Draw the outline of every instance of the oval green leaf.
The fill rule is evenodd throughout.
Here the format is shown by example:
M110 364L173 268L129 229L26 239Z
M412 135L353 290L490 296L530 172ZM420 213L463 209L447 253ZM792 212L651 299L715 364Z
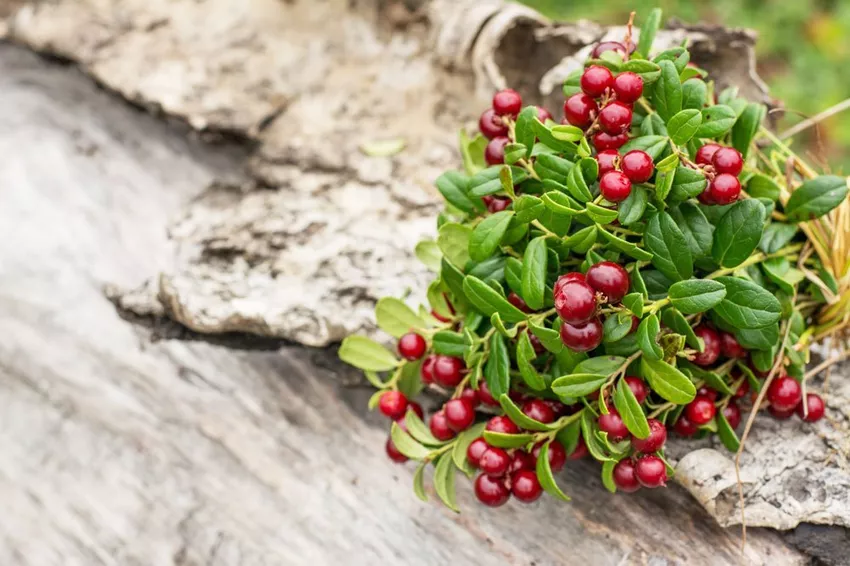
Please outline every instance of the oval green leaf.
M734 203L717 224L713 237L712 256L717 263L724 267L735 267L747 259L757 247L761 239L764 226L764 207L757 199L746 199Z
M726 287L718 281L703 279L691 279L674 283L668 290L669 297L674 307L684 314L695 314L705 312L717 305L726 296Z
M696 394L695 386L688 377L675 367L662 360L651 360L644 357L641 360L641 370L643 377L647 379L652 389L665 400L678 404L686 404L692 401Z
M394 354L378 343L364 336L352 335L344 339L339 350L338 355L342 361L365 371L387 371L396 368L400 363L396 358Z

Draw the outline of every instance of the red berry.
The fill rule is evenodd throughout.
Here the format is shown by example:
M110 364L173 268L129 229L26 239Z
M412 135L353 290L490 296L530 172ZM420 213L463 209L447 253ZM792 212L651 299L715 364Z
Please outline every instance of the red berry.
M639 404L642 404L648 395L648 390L646 385L639 377L633 376L626 376L624 380L631 390Z
M426 358L423 363L420 369L420 373L421 379L424 384L430 384L434 382L434 372L433 372L436 361L439 356L435 355L431 355Z
M454 438L455 434L448 425L448 421L444 410L441 410L434 413L431 417L429 424L430 431L438 440L445 441Z
M403 335L398 342L398 350L400 355L404 358L410 361L414 361L420 359L425 353L427 349L427 345L425 339L419 334L411 332Z
M632 436L631 443L634 449L643 453L652 453L661 449L666 441L667 437L667 430L664 424L656 419L648 419L648 423L650 428L650 435L645 439L640 439Z
M612 136L605 132L598 132L592 137L593 144L597 151L602 151L610 149L618 149L624 145L629 141L629 137L627 133L619 134L621 135Z
M400 391L387 391L380 396L378 407L381 413L394 420L398 420L404 416L407 410L408 404L407 398Z
M731 401L723 408L722 413L733 430L738 427L741 421L741 412L739 406L733 401Z
M714 418L716 411L714 403L707 397L697 396L693 401L686 406L684 413L690 422L697 426L701 426L706 424Z
M614 482L618 490L628 493L636 491L641 487L636 475L635 464L628 458L619 461L614 467L613 472Z
M470 403L473 408L477 407L480 402L476 391L470 387L465 387L461 393L460 398L465 400Z
M667 480L666 464L658 457L653 455L647 455L638 459L635 465L635 474L639 483L644 487L651 488L661 487L665 485Z
M704 347L703 352L696 354L692 363L702 366L707 366L715 363L720 354L720 341L718 333L713 329L706 326L699 326L694 331L697 337L702 339L704 343Z
M557 295L560 294L562 287L567 283L572 281L585 282L586 279L583 273L577 272L571 272L566 274L559 277L556 281L553 288L553 295Z
M782 412L794 410L800 402L802 398L802 390L798 382L793 378L786 376L777 376L770 385L767 392L767 398L770 404L777 410Z
M721 146L714 143L707 143L698 149L695 158L695 162L699 165L708 165L712 164L712 158L714 154Z
M566 120L571 124L580 128L584 129L590 126L593 121L593 113L598 112L598 107L593 98L583 93L577 93L566 100L564 104L564 112Z
M639 318L633 315L632 318L631 327L629 333L630 334L635 332L639 326L640 322Z
M475 411L473 406L468 400L462 398L458 398L447 401L443 409L446 419L449 428L456 432L464 430L474 423L475 415Z
M455 388L463 379L462 371L464 367L463 359L449 356L439 355L434 362L432 370L434 376L434 380L437 384L447 388Z
M608 149L606 150L600 151L596 157L598 164L598 177L600 178L610 171L615 171L620 160L619 152L615 149Z
M606 90L612 87L614 83L614 79L613 75L609 69L605 67L595 65L586 69L582 75L580 81L582 90L588 95L594 98L598 98L604 94Z
M504 449L490 446L484 451L479 460L479 467L485 474L496 477L502 476L506 473L511 462L511 458Z
M810 393L806 395L806 399L808 414L804 416L804 408L802 400L798 405L796 410L798 415L806 422L815 422L820 420L824 416L825 410L825 404L822 398L818 394Z
M568 459L571 460L578 460L584 458L589 452L586 444L583 437L579 436L578 442L574 450L569 454Z
M414 402L410 402L408 408L409 412L411 410L421 419L423 418L424 414L422 407L419 403Z
M729 174L721 174L716 176L710 184L708 188L711 198L714 204L723 205L729 204L737 200L741 191L741 184L737 177Z
M696 396L703 396L709 398L713 402L717 401L718 392L710 387L704 385L700 387L697 391Z
M547 404L552 411L555 416L558 417L569 414L569 409L566 405L559 401L550 399L544 399L543 402Z
M605 295L610 303L617 303L628 293L630 282L628 274L624 268L617 264L609 261L604 261L591 266L588 270L586 274L587 283L596 291Z
M611 171L604 174L600 180L600 191L603 197L607 200L614 203L620 202L626 199L630 195L632 188L632 183L624 173L617 171Z
M506 503L510 496L510 492L503 478L492 478L484 474L480 474L476 479L474 483L474 489L477 499L483 504L490 507L498 507Z
M485 405L495 407L499 407L500 405L499 401L495 399L492 395L486 382L482 380L478 384L478 390L476 391L479 401Z
M632 109L627 105L621 102L616 101L611 103L599 111L599 123L603 131L613 136L619 135L625 133L630 129L632 120Z
M393 442L391 437L388 437L385 446L386 453L391 460L396 463L404 463L409 459L405 456L399 451Z
M542 399L533 399L526 402L522 407L522 412L527 416L532 419L545 424L552 423L555 419L555 413Z
M483 438L479 437L472 441L467 449L467 459L474 468L479 468L481 455L490 447Z
M741 383L737 390L735 391L734 398L742 398L748 394L750 390L750 386L749 381L745 379Z
M485 430L498 433L507 434L517 434L521 431L518 426L505 415L493 417L488 421Z
M537 117L540 122L545 124L547 120L553 120L552 114L545 108L537 106Z
M786 410L782 410L778 409L771 405L768 405L768 411L772 417L778 420L785 420L790 418L794 414L796 409Z
M522 99L519 93L512 89L504 89L495 94L492 101L492 105L494 112L498 115L516 117L519 113L522 107Z
M673 427L674 431L681 436L688 437L695 435L698 431L698 427L691 422L683 412L674 424Z
M479 129L484 137L491 139L501 136L507 136L509 131L508 126L503 123L501 116L497 115L492 108L486 110L481 116L479 120Z
M485 160L488 165L496 165L504 163L505 146L510 142L509 138L505 136L498 136L489 141L485 149Z
M563 343L572 350L578 352L586 352L595 349L601 343L603 335L603 326L597 317L583 324L573 325L565 322L561 325L560 336Z
M511 492L515 498L524 503L530 503L538 499L542 493L542 488L535 472L528 470L522 470L512 475L512 483Z
M540 340L540 339L527 329L525 331L528 336L533 349L538 356L546 351L545 347Z
M709 186L707 186L697 197L700 203L707 205L713 205L718 204L714 200Z
M522 312L529 313L533 312L526 303L519 295L512 291L507 297L508 302L510 303Z
M633 150L628 152L623 156L622 163L622 172L634 183L642 183L648 181L652 176L654 172L654 166L652 158L645 152L641 150Z
M522 470L534 470L536 465L535 459L533 455L523 450L516 450L513 455L508 471L509 475Z
M501 212L507 208L511 203L510 199L506 198L493 197L487 204L487 208L488 212L493 213Z
M619 414L616 410L612 410L607 414L603 414L598 417L598 425L601 431L608 433L608 439L612 442L618 442L625 439L629 436L629 432Z
M721 347L721 351L723 355L729 358L746 358L748 351L741 346L733 334L725 332L720 332Z
M602 53L609 51L615 51L625 58L627 54L627 49L622 43L615 41L604 41L606 42L601 42L595 46L591 53L591 58L595 59L600 57Z
M584 282L576 281L569 281L560 287L558 292L554 297L554 302L555 308L559 315L565 322L573 324L578 324L586 322L594 316L596 309L596 298L594 290L591 286Z
M643 90L643 79L638 75L631 72L622 72L614 79L613 88L618 100L625 103L634 103L642 96Z
M728 174L734 176L738 176L742 171L744 165L742 155L736 149L729 147L720 147L714 153L712 157L712 164L718 174Z
M560 442L554 441L548 445L548 458L551 470L554 472L560 471L566 463L566 452L563 446ZM539 458L539 454L542 447L543 443L538 443L533 449L532 453L535 459Z

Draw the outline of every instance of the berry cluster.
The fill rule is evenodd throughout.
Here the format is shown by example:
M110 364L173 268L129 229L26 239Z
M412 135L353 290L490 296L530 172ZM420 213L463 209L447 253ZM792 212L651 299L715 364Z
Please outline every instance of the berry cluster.
M696 154L695 163L703 169L709 182L708 186L698 197L703 204L712 205L726 205L737 201L741 193L741 184L738 178L743 171L744 163L741 153L732 147L724 147L715 143L708 143L699 148Z

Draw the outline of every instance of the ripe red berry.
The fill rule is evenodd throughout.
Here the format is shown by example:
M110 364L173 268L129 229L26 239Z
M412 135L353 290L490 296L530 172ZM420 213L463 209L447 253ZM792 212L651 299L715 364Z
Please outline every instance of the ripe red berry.
M712 164L718 174L728 174L733 176L737 176L742 172L744 163L741 153L735 149L730 147L720 147L714 153L712 157Z
M653 455L645 455L637 460L635 467L635 474L639 482L643 487L652 488L661 487L665 485L667 480L666 464L658 457Z
M738 427L741 421L741 412L739 406L733 401L731 401L723 408L722 413L733 430Z
M378 406L381 413L393 420L397 420L403 417L407 411L408 401L406 397L399 391L386 391L380 397Z
M490 507L498 507L506 503L510 496L510 492L503 478L492 478L485 474L480 474L476 479L474 483L474 489L477 499L483 504Z
M487 204L487 208L488 212L493 213L501 212L507 208L511 203L510 199L497 197L492 197L490 201Z
M548 447L548 458L551 470L556 473L562 469L566 462L566 452L562 444L557 441L552 441ZM539 458L539 454L543 444L542 442L534 446L532 453L535 459Z
M627 133L619 134L621 135L612 136L605 132L599 132L594 134L592 140L593 144L597 151L602 151L610 149L618 149L624 145L629 141L629 137Z
M516 499L524 503L530 503L538 499L542 493L542 488L537 477L536 473L530 470L522 470L512 475L512 483L511 492Z
M496 92L491 103L494 111L497 115L516 117L519 113L522 107L522 99L519 93L512 89L506 89Z
M611 171L604 174L600 180L600 191L603 197L607 200L614 203L620 202L626 199L631 193L632 187L632 183L624 173L617 171Z
M464 430L474 423L475 415L475 411L473 406L468 400L461 398L448 400L445 405L443 410L445 413L447 423L449 428L456 432Z
M598 107L593 98L583 93L577 93L566 100L564 104L564 114L567 121L571 124L580 128L584 129L590 126L593 121L593 114L598 111Z
M501 136L507 136L509 131L508 126L504 124L501 116L497 115L494 110L491 108L485 111L481 116L479 120L479 129L483 136L488 139L492 139Z
M489 141L485 149L485 161L490 165L496 165L504 163L505 146L510 142L509 138L505 136L500 136L494 138Z
M553 120L552 114L545 108L538 106L537 109L537 117L540 122L545 124L547 120Z
M631 459L626 458L621 460L614 466L613 473L614 482L618 490L628 493L635 492L641 487L636 475L635 466Z
M800 418L807 422L815 422L820 420L824 416L825 410L825 404L823 400L819 395L812 393L807 393L806 398L808 413L806 416L804 413L804 406L802 400L798 405L796 411Z
M424 414L422 407L419 403L414 402L410 402L408 407L408 411L412 411L421 419L423 418Z
M571 460L578 460L584 458L589 452L586 444L583 437L579 436L578 442L574 450L569 454L568 459Z
M444 410L441 410L434 413L431 417L429 423L429 427L432 434L439 440L445 441L454 438L455 434L449 426Z
M493 417L488 421L485 430L493 432L507 434L517 434L521 431L518 426L505 415Z
M667 430L664 424L656 419L648 419L648 423L650 428L650 435L645 439L640 439L633 436L631 440L632 447L636 450L643 453L652 453L661 449L665 444L667 437Z
M750 386L749 381L745 379L741 383L737 390L735 391L734 398L742 398L748 394L750 390Z
M767 409L771 416L778 420L786 420L790 418L794 414L796 409L784 410L778 409L770 404Z
M594 65L585 70L580 79L580 84L583 91L588 95L594 98L598 98L604 94L606 90L612 87L614 83L614 79L613 75L609 69L605 67Z
M567 283L572 281L585 282L586 279L583 273L577 272L571 272L566 274L559 277L556 281L553 287L553 295L557 295L560 294L562 287Z
M690 422L697 426L705 425L712 420L717 412L714 403L707 397L697 396L693 401L686 406L684 413Z
M524 300L515 292L511 291L507 297L508 302L510 303L522 312L529 313L534 312L528 306Z
M620 160L619 152L615 149L608 149L606 150L600 151L596 157L598 164L598 177L600 178L608 172L616 170Z
M729 174L720 174L715 177L708 187L710 197L714 204L723 205L729 204L737 200L741 191L741 184L737 177Z
M628 274L624 268L614 262L604 261L591 266L586 273L587 284L596 291L605 295L610 303L618 303L628 293L630 282Z
M411 332L401 336L398 342L398 353L404 358L410 361L414 361L420 359L425 353L427 349L427 344L424 338L420 335L416 333Z
M794 379L788 376L778 376L773 381L768 388L767 395L768 402L777 410L783 412L796 409L802 398L802 390L799 383Z
M630 334L635 332L639 326L640 322L640 319L633 315L632 318L631 327L629 333Z
M718 204L714 200L709 186L707 186L697 197L700 203L707 205L713 205Z
M512 456L511 464L509 466L508 473L512 474L521 470L534 470L536 465L536 461L533 455L523 450L517 449Z
M725 332L720 332L721 347L721 351L723 355L729 358L746 358L748 353L739 343L733 334Z
M542 399L533 399L526 402L522 407L522 412L527 416L532 419L545 424L552 423L555 419L555 413Z
M621 102L616 101L610 103L599 111L599 123L603 131L614 136L622 134L626 132L630 129L632 120L632 109L627 105Z
M556 400L548 399L544 399L543 402L552 410L554 415L557 417L563 416L567 414L570 414L568 406L561 402Z
M652 158L645 152L641 150L633 150L628 152L623 156L622 163L622 172L634 183L642 183L648 181L652 176L654 172L654 166Z
M566 322L562 323L560 331L560 337L564 345L576 352L586 352L594 349L600 345L603 335L603 326L597 317L585 323L577 325L570 324Z
M634 376L626 376L624 380L631 390L639 404L643 403L648 395L648 390L646 385L641 378Z
M467 449L467 459L473 467L478 468L480 464L480 457L489 446L481 436L471 442Z
M578 324L583 323L589 320L594 316L596 309L596 297L593 288L585 282L575 281L569 281L560 287L558 293L554 295L554 302L555 308L561 318L566 322L573 324Z
M631 72L624 72L617 75L614 80L613 89L619 101L626 103L634 103L642 96L643 90L643 79L638 75Z
M708 165L712 164L712 158L717 150L721 148L720 145L713 143L707 143L698 149L695 158L695 162L699 165Z
M674 431L681 436L688 437L695 435L698 431L698 427L689 420L684 412L683 412L674 424L673 427Z
M618 442L625 439L629 436L629 432L619 414L616 410L612 410L607 414L601 414L598 418L598 426L601 431L608 433L608 439L612 442Z
M385 449L386 453L391 460L396 463L404 463L409 459L405 456L399 451L393 442L391 437L388 437L385 445Z
M696 354L692 362L701 366L707 366L716 362L720 354L720 339L718 333L713 329L706 326L699 326L694 331L697 337L702 339L704 343L704 347L703 352Z
M476 391L470 387L465 387L461 393L460 398L470 403L473 408L475 408L479 405L480 401Z
M438 357L435 355L431 355L426 358L423 363L420 369L420 373L421 379L424 384L430 384L434 382L434 375L433 371L435 363Z
M506 473L511 462L511 458L504 449L490 446L484 451L479 460L479 469L486 474L495 477L502 476Z
M446 388L455 388L463 379L462 371L465 367L462 359L455 357L440 355L435 358L432 370L435 382L440 385Z
M710 387L703 385L697 391L696 395L706 397L710 399L713 403L717 400L718 392Z
M482 380L478 384L478 389L476 392L478 398L480 402L487 406L496 407L500 406L499 401L495 399L492 395L486 382Z
M615 41L604 41L606 42L601 42L595 46L591 53L591 58L595 59L600 57L602 53L609 51L615 51L625 58L627 54L627 48L622 43Z

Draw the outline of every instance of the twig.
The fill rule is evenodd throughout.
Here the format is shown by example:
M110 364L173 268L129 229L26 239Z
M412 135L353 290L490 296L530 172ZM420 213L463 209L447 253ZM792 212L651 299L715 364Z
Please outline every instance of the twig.
M783 140L791 137L818 123L835 115L845 110L850 109L850 97L837 104L823 111L818 114L795 125L779 135L779 139Z

